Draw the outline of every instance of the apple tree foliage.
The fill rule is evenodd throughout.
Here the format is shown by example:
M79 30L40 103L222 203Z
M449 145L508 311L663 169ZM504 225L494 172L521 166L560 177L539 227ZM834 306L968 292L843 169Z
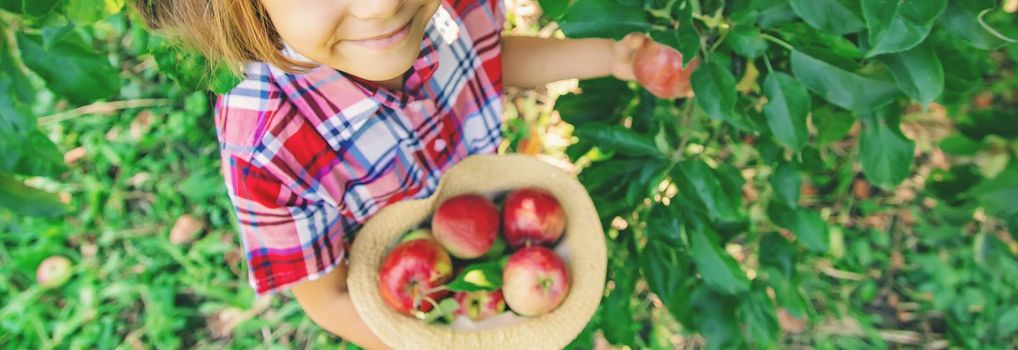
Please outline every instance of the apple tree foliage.
M817 262L844 255L845 245L854 242L844 219L866 209L852 203L852 183L862 181L890 194L905 181L925 181L927 191L918 195L941 201L938 211L951 212L951 219L925 221L960 236L975 211L990 216L1013 234L1018 233L1018 164L1005 162L1016 153L1018 106L1011 101L976 110L970 106L974 97L995 83L1014 94L1013 67L1018 55L1013 38L1018 32L1015 15L993 1L951 0L896 1L877 0L539 0L546 18L557 23L567 38L597 37L619 39L631 32L641 32L684 53L686 61L698 55L703 62L691 78L696 97L684 100L659 100L638 86L609 79L581 81L582 93L560 96L555 106L562 119L574 126L576 141L566 152L575 163L584 165L579 176L593 198L606 227L611 226L611 281L598 316L573 346L586 348L597 330L616 346L669 348L668 342L655 337L657 329L642 327L634 314L648 294L634 294L639 279L687 333L699 333L711 349L739 347L770 348L782 346L777 312L820 323L802 280L815 279ZM916 143L901 131L903 115L942 107L961 132L948 136L941 147L955 156L973 155L985 147L998 147L1004 161L999 171L977 172L971 164L936 170L927 180L915 178ZM954 337L1013 347L1012 326L990 332L950 335ZM1003 307L988 312L987 317L1001 324L1015 322L1015 310ZM806 181L827 197L806 202L800 191ZM996 296L1003 305L1015 305L1013 292ZM1011 273L1008 280L1012 289L1018 282Z
M929 199L940 203L931 209L906 202L897 205L915 209L920 251L908 257L913 267L895 277L916 289L901 291L937 314L945 339L957 347L1014 346L1018 327L1018 264L993 229L1018 233L1018 162L1008 161L1018 156L1018 80L1013 77L1017 54L1018 20L997 1L976 0L539 0L546 20L556 22L565 36L616 38L638 31L703 61L691 80L697 96L683 100L660 100L634 84L604 78L580 82L581 93L561 96L555 106L562 119L574 126L575 141L566 154L583 168L579 176L594 200L609 236L611 280L597 314L571 348L592 348L596 332L613 344L641 348L672 348L664 322L646 322L648 304L681 326L681 334L699 334L708 348L776 348L791 342L779 326L780 314L818 326L827 321L814 290L845 290L832 271L857 271L847 295L855 301L834 312L843 318L870 319L867 303L888 290L868 277L890 263L872 251L887 251L896 245L884 235L854 229L847 220L879 211L888 204L856 200L854 183L864 182L890 194L904 182L924 182L914 201ZM123 85L120 50L133 57L152 56L161 74L150 79L173 78L183 90L225 91L237 81L220 69L209 72L203 57L174 47L144 30L123 0L0 0L0 208L18 215L57 216L67 209L40 179L58 180L66 170L62 153L38 125L41 113L57 102L71 110L137 95L141 87ZM915 171L917 143L901 131L902 120L919 111L938 108L944 110L954 126L938 145L947 155L969 160L919 178ZM834 343L839 347L887 347L871 322L860 322L865 343ZM972 106L987 91L1000 96L984 106ZM110 38L126 32L123 41Z
M25 184L22 179L29 177L56 178L66 171L62 153L37 125L37 114L56 101L66 102L71 107L98 106L102 111L102 104L122 96L121 68L111 53L126 50L127 54L139 56L152 55L162 73L176 81L187 91L210 89L214 91L226 91L238 81L223 69L211 70L202 56L175 46L146 31L136 13L129 16L126 0L0 0L0 207L19 215L56 216L67 210L56 195ZM128 30L130 40L126 46L102 47L98 42ZM117 14L122 15L112 23L100 21Z

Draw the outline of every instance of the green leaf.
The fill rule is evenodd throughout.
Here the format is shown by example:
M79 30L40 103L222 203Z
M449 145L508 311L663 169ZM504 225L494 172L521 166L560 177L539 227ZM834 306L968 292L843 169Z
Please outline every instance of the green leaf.
M709 288L698 287L694 290L691 303L694 307L694 312L696 316L696 330L706 338L706 346L707 350L735 349L744 348L745 345L740 344L741 340L740 327L736 318L736 311L737 299L726 295L715 293Z
M802 22L795 22L785 24L777 28L783 39L793 45L793 47L812 47L823 48L830 53L839 57L852 58L862 58L864 55L856 44L840 35L818 30Z
M690 316L690 290L687 285L696 277L690 270L692 266L688 252L652 239L644 248L639 255L639 261L642 274L647 282L649 290L656 294L672 315L678 320L685 322Z
M673 169L673 179L683 195L695 202L700 209L705 210L711 220L722 222L732 222L740 220L743 215L736 200L730 197L724 188L717 172L712 169L701 160L685 160Z
M66 166L63 160L63 154L52 141L38 130L34 130L26 135L18 146L31 151L31 156L23 156L15 166L13 170L13 173L34 176L41 176L54 177L66 170Z
M747 296L742 298L737 310L738 317L744 325L747 336L748 343L753 345L756 348L776 348L779 337L779 326L774 305L771 301L763 287L759 287Z
M978 184L966 193L964 197L975 199L979 205L986 209L988 213L997 217L1012 220L1018 220L1018 165L1013 165L1003 171L994 178Z
M24 63L45 80L48 88L54 92L63 95L76 104L85 104L114 97L119 93L121 86L118 70L113 67L105 56L88 47L75 35L64 36L50 47L45 49L39 36L17 33L17 40Z
M790 6L787 0L750 0L750 9L757 12L758 16L757 22L761 28L771 28L789 22L797 20L799 17Z
M861 115L862 129L859 144L860 159L865 177L871 182L885 188L893 188L907 177L913 163L915 144L900 133L899 125L901 116L900 109L894 106Z
M945 9L947 0L902 1L898 0L862 0L861 3L869 34L869 41L871 48L867 55L869 57L887 53L899 52L911 49L923 41L929 33L935 20Z
M790 0L790 5L797 14L813 27L832 32L836 34L844 34L858 32L864 28L864 24L853 8L855 5L846 0Z
M575 126L580 126L587 123L598 121L606 123L613 123L621 117L621 113L616 113L624 103L635 97L631 89L622 81L612 78L603 78L581 81L579 85L582 93L572 93L561 96L555 101L555 108L563 120Z
M41 17L47 15L55 9L60 2L59 0L22 0L21 11L23 14L34 17ZM12 2L17 2L16 0Z
M801 181L800 176L795 168L792 164L785 162L781 162L775 168L770 178L770 182L774 195L774 199L792 208L797 207L800 196L800 191Z
M0 0L0 9L10 12L15 13L21 13L22 9L21 8L21 4L22 0Z
M445 298L439 302L437 307L426 313L419 311L414 312L422 314L420 319L426 323L431 323L441 318L445 319L448 322L452 322L454 316L454 312L459 309L460 305L454 298Z
M211 90L217 93L223 93L230 90L242 80L238 77L234 76L227 68L221 65L212 65L205 56L197 52L185 49L164 41L152 50L152 54L161 72L165 74L189 91L198 91Z
M693 58L696 57L702 43L699 33L695 27L693 17L693 4L689 1L679 1L672 4L672 18L679 22L679 27L675 32L676 43L669 42L668 44L676 49L683 54L683 66L688 65ZM658 36L654 36L652 31L652 36L656 41Z
M780 72L774 72L765 79L763 90L768 100L763 109L772 133L779 143L795 151L799 151L808 141L807 117L811 108L810 96L806 88L799 82L787 74Z
M637 323L633 321L631 302L638 272L635 264L613 264L613 272L614 288L604 301L604 315L607 322L601 323L605 338L612 344L621 345L635 346L636 328Z
M965 6L964 2L951 1L947 3L947 8L939 20L939 27L943 28L945 32L960 39L965 43L973 47L983 50L990 50L998 48L1006 43L1006 42L988 32L978 21L978 14L970 9L969 6Z
M706 112L708 116L714 119L727 122L746 131L749 127L744 118L735 111L736 97L736 81L731 72L720 64L717 60L711 60L700 65L691 77L692 88L696 93L695 100L698 106Z
M578 178L594 199L595 203L598 203L598 214L603 217L617 210L632 210L633 203L625 203L623 199L631 185L629 181L624 181L635 176L639 173L641 168L648 165L647 159L611 159L604 161L594 162L589 166L583 169Z
M773 267L778 274L772 278L779 278L789 279L795 276L795 263L798 257L796 248L786 239L778 233L766 233L760 241L759 255L761 265Z
M791 56L791 63L794 76L811 91L838 106L853 111L868 111L886 105L900 96L898 87L891 83L863 76L843 69L808 55L799 51L793 50Z
M697 268L705 283L711 288L724 294L733 295L744 292L749 290L749 282L744 273L739 267L738 263L722 249L717 233L708 225L701 225L690 230L692 255Z
M772 277L769 280L771 287L774 289L776 302L791 315L797 317L804 318L809 316L811 312L809 302L800 288L797 284L792 276L783 276L773 267L767 267L763 269L767 275ZM761 257L766 256L761 251Z
M108 11L115 14L120 12L126 4L126 0L105 0L106 7Z
M494 243L487 253L486 253L480 258L485 260L498 258L504 255L507 248L507 245L504 240L501 236L497 236Z
M48 217L54 217L62 214L66 211L66 207L60 202L57 195L49 193L27 186L23 183L10 175L0 173L0 208L4 208L16 214L22 215Z
M768 207L767 213L773 223L792 232L803 246L813 252L822 253L828 251L829 233L829 228L827 223L817 213L805 208L792 208L774 200Z
M561 29L566 36L574 38L595 37L609 38L618 40L631 32L646 32L651 29L651 25L647 20L645 12L640 7L624 6L613 0L576 0L559 21Z
M662 204L658 204L652 208L649 215L646 219L648 236L656 242L659 242L673 247L677 247L683 245L683 224L680 214L675 206L666 206Z
M698 34L692 26L683 26L676 30L669 29L665 30L651 30L650 37L655 41L673 48L682 53L683 59L683 66L688 65L691 60L696 57L700 46L700 40Z
M826 104L819 108L815 108L812 112L812 122L818 133L816 141L819 146L825 146L845 138L857 120L848 112L840 109L836 110L829 105Z
M997 335L1003 338L1009 337L1016 332L1018 332L1018 306L1013 305L1009 307L1005 306L1005 311L1001 313L996 323Z
M920 102L925 108L942 94L945 82L944 77L944 70L938 57L929 45L921 45L910 50L881 57L881 61L888 65L899 86L907 95Z
M763 38L760 30L746 25L738 25L730 31L725 42L731 47L734 52L744 57L752 59L760 56L768 49L768 44Z
M10 85L0 88L0 94L6 94L10 93L16 101L26 105L31 105L34 101L36 92L25 75L23 70L17 63L13 55L6 35L0 35L0 81L5 80L9 81Z
M668 174L668 161L662 158L653 158L649 159L631 175L627 178L626 182L625 203L641 203L647 198L653 198L658 191L658 187Z
M579 127L575 130L575 134L581 138L594 143L599 147L605 150L613 150L625 154L633 156L661 156L661 155L650 136L641 135L630 129L617 125L610 126L594 124L587 124Z
M217 94L225 94L231 90L243 81L241 77L234 75L225 65L219 65L213 69L213 74L208 89Z
M460 274L451 282L447 284L447 288L452 291L493 291L502 287L502 272L503 268L500 261L496 260L480 263L476 263L466 266Z
M556 19L564 14L569 5L570 1L568 0L539 0L539 3L542 9L544 17L552 19Z
M25 106L14 99L13 84L6 76L0 76L0 173L13 170L18 164L23 155L24 143L30 132L36 129L33 117Z
M35 129L35 119L27 108L21 103L14 98L13 83L6 77L0 75L0 137L9 137L25 135L30 130Z
M68 0L65 9L65 13L78 24L90 24L103 19L107 16L105 5L103 0Z

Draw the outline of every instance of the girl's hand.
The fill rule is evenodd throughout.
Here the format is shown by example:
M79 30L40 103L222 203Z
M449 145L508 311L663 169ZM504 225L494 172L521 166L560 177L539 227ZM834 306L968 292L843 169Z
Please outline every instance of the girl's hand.
M611 73L620 80L636 81L657 97L664 99L687 98L693 95L690 79L700 61L694 57L687 66L683 68L683 55L672 47L658 43L640 33L631 33L621 40L614 43L613 47L614 59Z
M626 81L632 81L636 80L634 69L634 58L637 51L648 38L644 34L635 32L627 35L621 40L615 42L613 46L613 51L614 61L612 69L612 73L615 78Z

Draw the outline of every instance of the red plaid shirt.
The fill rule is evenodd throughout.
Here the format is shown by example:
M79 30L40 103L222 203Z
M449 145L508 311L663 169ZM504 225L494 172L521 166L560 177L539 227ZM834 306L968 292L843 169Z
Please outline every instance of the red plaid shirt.
M495 152L501 139L502 87L500 35L505 18L501 0L443 0L443 5L429 22L419 57L407 74L402 91L393 91L353 79L324 65L300 75L289 74L265 63L251 63L246 69L246 80L216 101L216 125L221 148L222 170L237 217L240 233L247 254L250 283L261 296L301 281L320 278L343 259L346 247L362 224L383 207L402 200L431 196L445 170L471 154Z

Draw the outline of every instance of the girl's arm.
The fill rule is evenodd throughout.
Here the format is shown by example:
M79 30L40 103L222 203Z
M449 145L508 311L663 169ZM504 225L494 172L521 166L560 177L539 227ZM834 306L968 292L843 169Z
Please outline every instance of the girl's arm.
M624 80L633 80L632 63L632 56L646 37L640 34L631 34L620 41L596 38L582 39L564 39L515 36L506 36L502 38L503 50L503 77L505 85L519 87L535 87L556 81L575 78L584 79L611 76Z
M295 286L292 290L299 304L308 316L321 327L334 334L363 348L371 350L380 349L389 349L367 326L355 310L346 286L346 281L348 266L344 260L323 278L313 281L306 281Z

